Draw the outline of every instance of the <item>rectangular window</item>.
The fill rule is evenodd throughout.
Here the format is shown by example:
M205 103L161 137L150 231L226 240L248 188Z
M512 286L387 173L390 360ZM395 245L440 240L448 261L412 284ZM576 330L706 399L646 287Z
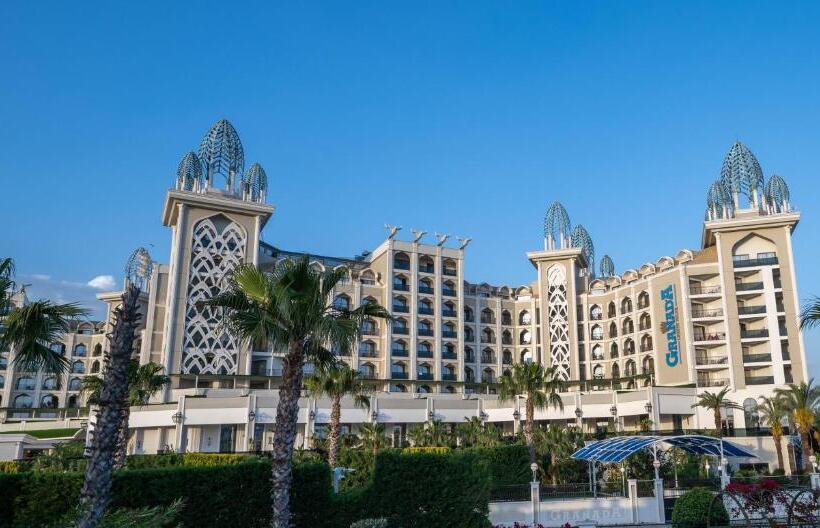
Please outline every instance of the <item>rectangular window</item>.
M732 257L734 262L742 261L746 261L750 259L750 255L748 254L737 254Z
M776 256L775 252L762 252L757 254L757 258L760 259L774 258Z

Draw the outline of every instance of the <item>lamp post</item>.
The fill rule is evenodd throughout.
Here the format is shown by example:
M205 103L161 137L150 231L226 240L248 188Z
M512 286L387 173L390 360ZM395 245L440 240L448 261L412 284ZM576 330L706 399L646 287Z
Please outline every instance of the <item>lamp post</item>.
M581 408L576 406L575 413L577 425L579 432L583 432L582 429L582 422L583 412Z
M812 472L810 476L811 488L816 491L816 490L820 490L820 474L818 474L818 458L813 454L809 457L812 467Z
M654 430L654 420L652 420L652 414L653 406L650 400L644 406L647 413L648 418L650 425L650 430Z
M705 462L704 466L706 474L706 478L708 479L710 475L710 466L708 458Z
M620 471L622 475L622 482L623 496L626 496L626 478L625 480L626 469L622 462L621 468L620 466Z
M539 524L540 503L540 485L537 477L538 465L535 463L531 463L530 468L532 473L531 490L532 523L534 526Z
M612 405L610 409L610 412L613 418L613 422L615 431L617 433L619 432L619 428L618 411L616 406Z

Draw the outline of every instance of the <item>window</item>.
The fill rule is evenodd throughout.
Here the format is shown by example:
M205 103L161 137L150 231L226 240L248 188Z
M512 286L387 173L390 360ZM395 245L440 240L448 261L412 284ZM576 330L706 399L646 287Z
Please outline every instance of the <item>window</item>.
M616 316L616 306L614 301L608 305L608 317L611 318Z
M376 352L376 346L374 342L369 340L359 343L359 352L360 356L367 357L371 357L375 356Z
M741 262L746 261L750 259L750 255L748 254L736 254L732 256L733 260L733 262Z
M596 344L592 349L591 354L592 352L592 359L595 360L602 360L604 359L603 350L601 346L601 345Z
M29 376L21 376L17 381L15 387L16 390L35 390L35 383L33 378Z
M590 318L593 320L598 320L602 318L602 310L600 306L598 305L594 305L590 310Z
M8 366L8 359L6 355L7 354L0 354L0 370L6 370Z
M58 399L56 396L49 394L42 396L40 406L42 408L48 408L52 409L58 407Z
M53 377L48 377L44 379L42 385L42 389L51 391L59 389L59 383L57 378L52 376Z
M775 252L760 252L758 253L757 254L757 258L760 259L765 259L777 257Z
M76 378L71 378L68 385L68 390L71 391L77 391L81 390L82 386L81 380L82 379L74 377Z
M4 388L5 384L5 377L1 375L0 376L0 389Z
M758 406L757 401L751 398L748 398L743 401L743 409L746 429L756 429L760 427L760 418L758 412Z
M85 366L83 362L81 361L76 361L72 364L71 369L71 373L85 374Z
M595 365L593 368L593 378L596 379L603 379L604 377L604 370L602 365Z
M32 400L31 396L24 394L15 397L14 402L14 407L23 409L28 408L32 408L33 404L33 400Z
M502 324L505 325L511 325L512 323L512 318L510 312L506 310L502 310Z
M529 312L525 310L523 310L519 315L519 324L522 325L529 325L531 322L531 317Z
M87 349L85 345L83 344L79 344L75 346L73 355L79 357L85 357L86 355Z
M94 346L93 353L92 355L94 356L98 356L102 355L102 347L99 343Z
M333 304L334 308L341 311L346 311L350 310L350 298L344 294L340 294L335 297Z
M396 253L394 257L394 268L399 269L410 270L410 259L408 255L404 253Z
M603 330L600 325L594 325L591 330L591 338L594 340L599 340L603 339Z
M360 275L360 280L363 285L375 285L376 283L374 274L370 270L366 270Z
M398 340L393 342L391 350L392 354L397 355L407 355L407 346L404 340Z
M375 377L375 369L373 365L369 363L364 363L359 368L359 373L361 377L370 379Z

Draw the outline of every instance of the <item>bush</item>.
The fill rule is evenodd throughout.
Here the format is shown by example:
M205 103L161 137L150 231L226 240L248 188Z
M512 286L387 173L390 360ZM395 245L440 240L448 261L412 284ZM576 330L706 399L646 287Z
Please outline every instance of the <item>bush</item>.
M256 455L238 454L210 453L189 453L179 454L172 453L168 454L148 455L136 455L128 456L126 460L126 469L140 469L175 466L185 466L196 467L222 465L234 464L261 459Z
M22 485L28 475L23 473L7 474L0 473L0 528L8 528L12 526L14 508L16 497L20 494Z
M487 519L490 485L490 475L485 463L474 453L458 452L447 454L418 453L410 454L385 452L378 455L371 494L372 510L381 516L387 517L395 528L418 528L438 526L457 526L463 528L483 528L490 525Z
M504 445L495 447L481 447L465 449L465 452L474 454L486 465L489 472L492 487L503 486L528 483L531 479L531 474L528 449L526 445Z
M0 473L19 473L27 471L28 467L25 462L21 461L13 460L15 461L0 461Z
M418 447L408 447L403 449L402 451L409 454L416 453L434 453L445 454L450 452L452 450L448 447L444 446L430 446L428 447L422 446Z
M709 522L713 525L725 525L729 523L729 517L722 500L716 499L714 494L708 488L695 488L688 491L676 500L672 514L672 525L677 528L705 528ZM707 515L710 519L707 524Z
M376 518L372 519L364 519L357 521L350 525L350 528L388 528L388 520L385 518Z

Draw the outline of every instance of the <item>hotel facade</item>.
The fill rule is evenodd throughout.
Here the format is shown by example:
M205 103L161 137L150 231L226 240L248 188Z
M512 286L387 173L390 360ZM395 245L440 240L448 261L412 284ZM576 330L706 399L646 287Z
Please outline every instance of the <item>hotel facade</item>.
M374 301L392 310L394 321L365 321L359 345L341 358L373 383L375 391L369 410L343 401L342 423L353 432L363 423L380 421L398 443L409 426L436 420L454 424L476 416L511 433L519 430L524 401L500 401L495 394L497 379L516 363L531 361L554 367L566 384L562 409L537 410L536 419L582 427L586 432L636 430L649 419L654 430L713 429L712 413L692 407L698 393L731 388L730 398L743 408L727 412L725 429L773 461L773 444L760 430L756 399L788 384L808 379L799 322L798 294L791 239L801 215L792 207L786 182L775 174L767 179L750 149L735 142L708 191L700 249L687 249L618 273L609 256L597 258L591 236L581 224L573 225L564 206L554 201L545 212L543 246L522 254L533 266L533 281L524 285L493 285L465 281L469 239L435 235L388 226L388 237L371 252L344 258L307 254L316 270L342 269L346 272L331 301L347 308ZM257 162L245 170L244 149L233 126L222 119L207 132L198 149L182 156L174 187L166 192L161 221L170 231L170 263L155 263L143 248L131 255L125 279L141 286L144 318L134 357L163 365L173 382L151 405L132 409L130 453L151 453L163 449L212 452L270 449L281 370L281 351L257 350L226 332L217 313L196 303L222 290L226 277L238 263L252 263L270 271L280 260L306 256L263 242L259 234L276 209L267 203L267 175ZM59 392L45 388L43 374L13 372L9 362L13 350L0 354L4 427L49 420L40 403L48 395L51 409L83 405L71 391L72 380L95 370L94 359L104 350L103 325L90 323L58 344L83 371L67 375ZM313 436L321 436L329 420L329 401L305 395L300 402L298 443L308 448ZM122 292L99 295L111 312Z

